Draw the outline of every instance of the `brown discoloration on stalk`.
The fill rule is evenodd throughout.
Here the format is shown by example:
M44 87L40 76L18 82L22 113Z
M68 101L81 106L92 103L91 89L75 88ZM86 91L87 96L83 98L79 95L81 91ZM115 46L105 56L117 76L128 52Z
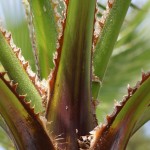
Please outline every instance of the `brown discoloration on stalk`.
M91 25L90 33L86 29L85 24L81 19L81 15L76 17L76 22L72 21L76 24L72 25L76 27L75 32L72 28L70 22L71 17L68 14L64 26L64 30L62 38L60 40L60 46L57 53L57 59L55 59L55 69L52 74L50 81L50 95L49 102L47 110L47 114L46 116L49 122L53 121L48 127L52 133L54 137L62 134L61 138L63 138L60 143L58 143L59 147L63 149L78 149L77 138L82 135L86 135L92 128L96 126L94 117L93 117L91 105L92 103L92 97L90 92L91 82L91 58L92 38L91 31L93 31L93 26ZM94 16L90 16L86 11L90 4L96 2L88 2L89 4L86 9L81 7L81 6L72 13L76 13L81 11L84 18L85 22L90 20L94 21ZM89 35L90 34L90 43L88 43L88 39ZM74 2L69 1L69 4ZM93 14L94 15L94 10L92 10ZM71 32L72 29L74 33Z
M7 95L0 90L1 99L0 104L0 111L1 115L5 118L5 121L8 126L13 137L14 142L17 149L26 150L26 149L31 150L42 150L40 149L49 150L53 150L55 149L51 141L49 136L46 131L39 117L39 114L35 114L34 112L34 108L31 108L30 103L25 101L26 96L24 95L19 95L16 91L17 85L15 84L11 81L7 81L4 77L5 73L0 73L0 79L1 85L0 83L0 88L4 87L6 85L5 91L10 90L8 95Z
M30 102L26 102L25 98L26 100L26 95L19 95L16 90L17 90L18 83L13 83L13 81L7 81L4 76L4 75L8 73L5 72L0 72L0 78L6 85L17 98L26 110L27 112L28 110L28 112L33 118L38 120L39 118L39 114L35 114L34 110L35 109L30 106Z

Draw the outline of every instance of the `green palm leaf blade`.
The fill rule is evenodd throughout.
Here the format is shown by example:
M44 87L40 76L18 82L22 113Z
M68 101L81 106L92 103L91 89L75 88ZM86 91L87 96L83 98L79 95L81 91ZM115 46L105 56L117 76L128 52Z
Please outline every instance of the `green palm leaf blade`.
M51 70L54 66L53 61L53 55L56 50L57 34L57 29L56 20L54 12L54 9L50 0L29 0L30 8L32 12L33 15L32 15L34 30L35 30L33 34L35 34L33 38L35 38L36 39L32 39L34 43L32 44L36 44L34 48L36 50L34 50L38 58L37 57L37 61L40 73L41 78L47 78L50 72L50 68ZM31 32L33 32L32 30Z
M122 0L118 0L113 2L112 1L111 6L109 2L108 4L110 11L108 15L104 21L105 21L104 26L102 29L100 36L96 45L95 50L93 57L94 73L99 79L101 81L103 81L104 74L105 74L108 63L113 50L115 44L121 27L125 17L127 11L129 6L130 6L130 0L125 0L127 1ZM93 94L91 95L95 98L93 99L97 99L100 86L100 83L94 82L93 82L92 86L92 90Z
M35 62L33 53L31 43L29 39L29 32L25 21L22 21L21 23L16 26L14 26L8 27L8 30L10 30L12 34L14 42L16 45L16 46L21 48L22 52L22 54L26 60L28 60L32 69L32 70L36 72ZM25 32L22 32L23 31Z
M97 118L101 121L103 120L103 116L104 116L110 112L111 107L114 103L113 99L121 99L123 94L125 94L126 90L126 85L130 82L132 86L138 80L139 76L138 76L141 72L141 70L145 70L143 71L149 70L150 66L149 65L149 59L150 51L149 42L150 36L146 33L149 32L149 23L148 25L149 17L149 11L148 13L150 3L149 2L139 11L138 11L136 15L132 16L134 18L132 19L130 14L129 13L126 19L127 24L123 26L122 32L120 33L120 37L116 45L109 64L105 78L103 82L103 86L100 91L98 97L102 102L101 101L101 105L98 106L97 112L101 117ZM131 21L127 21L129 20L133 20L133 22Z
M20 54L18 52L16 53L12 50L11 43L11 35L8 33L4 31L0 31L0 60L3 66L8 73L10 79L14 80L15 83L19 83L17 84L19 85L17 91L18 89L19 94L24 95L25 95L27 94L27 98L30 102L31 101L32 106L35 106L35 111L38 112L42 112L44 109L42 105L42 99L40 95L30 79L21 63L21 61L15 56Z
M135 132L139 130L138 129L142 127L146 122L150 120L150 114L149 116L150 112L150 108L148 106L147 108L143 114L142 114L140 118L139 116L139 119L134 128L132 132L132 134L137 133Z
M150 82L150 73L145 74L144 72L142 75L142 80L139 82L137 84L134 88L128 87L128 95L124 97L123 101L119 103L116 103L115 109L113 113L112 114L107 116L107 122L96 129L93 140L91 146L91 148L108 149L125 149L128 142L130 138L133 134L139 127L143 125L143 121L144 123L150 119L150 115L145 113L149 112L150 108L150 94L149 90ZM140 118L143 117L144 121Z

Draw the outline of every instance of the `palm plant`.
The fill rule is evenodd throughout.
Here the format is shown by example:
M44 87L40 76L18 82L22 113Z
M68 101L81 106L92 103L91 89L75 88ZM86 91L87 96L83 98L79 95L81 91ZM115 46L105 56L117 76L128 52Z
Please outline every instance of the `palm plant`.
M17 149L41 150L58 149L98 149L107 150L112 149L116 150L125 149L130 138L143 124L149 120L150 116L149 114L150 98L149 88L150 84L150 73L142 73L142 78L133 89L128 85L128 93L121 102L116 102L114 110L112 114L106 116L106 122L102 124L98 125L95 110L99 99L100 91L109 61L126 14L131 2L130 0L109 0L106 9L103 13L99 13L96 1L86 0L66 0L62 1L36 0L24 0L33 51L27 51L29 56L35 55L32 59L32 68L36 73L32 71L28 61L25 61L20 49L13 42L11 34L5 30L1 28L0 37L0 61L5 70L0 72L0 113L2 117L0 124L13 141ZM142 12L137 15L135 24L134 20L124 34L124 25L121 33L122 37L118 40L115 51L118 55L129 55L136 46L128 47L127 52L120 51L120 46L128 41L127 39L137 35L130 33L142 19L148 9L149 1ZM138 39L134 38L136 44L145 45ZM121 57L116 56L110 61L115 61ZM102 8L104 6L98 5Z

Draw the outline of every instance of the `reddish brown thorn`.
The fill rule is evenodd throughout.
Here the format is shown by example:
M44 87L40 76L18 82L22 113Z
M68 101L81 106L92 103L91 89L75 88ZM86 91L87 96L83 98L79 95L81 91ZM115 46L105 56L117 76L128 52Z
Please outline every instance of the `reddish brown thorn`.
M112 116L108 115L106 116L107 124L111 124L112 122Z
M16 83L12 85L13 90L15 90L16 91L18 84L19 83Z
M6 38L9 43L11 39L11 37L12 37L10 33L8 33L8 36L6 33L7 37Z
M4 37L6 34L6 30L1 30L1 31Z
M15 49L14 53L15 53L17 58L18 58L21 51L20 48L16 48L18 49Z
M100 27L103 28L104 27L104 23L103 22L99 22Z
M108 7L111 8L112 8L113 4L113 3L108 0Z
M0 72L0 76L4 77L7 72Z
M69 3L69 0L64 0L64 1L66 5L67 7Z
M33 83L35 83L36 77L36 75L32 76L30 76L30 80L31 79Z
M19 95L19 97L23 102L25 100L26 96L27 95Z
M131 95L133 90L130 86L129 83L127 87L128 93L128 95Z
M140 82L143 82L148 78L150 77L150 72L144 73L143 71L142 74L142 81Z
M23 66L25 70L26 70L29 65L29 62L28 61L24 63Z
M142 74L142 82L146 80L146 75L143 71Z

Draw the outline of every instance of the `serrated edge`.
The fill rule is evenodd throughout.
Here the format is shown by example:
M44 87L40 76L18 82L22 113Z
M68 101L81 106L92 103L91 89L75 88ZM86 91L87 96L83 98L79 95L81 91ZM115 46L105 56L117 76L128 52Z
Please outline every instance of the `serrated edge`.
M0 30L5 38L12 49L12 50L18 59L20 63L26 72L28 76L37 90L41 96L42 97L43 105L44 106L46 107L45 104L47 100L47 96L48 86L44 80L40 81L40 80L36 74L36 73L33 72L30 66L28 61L25 60L21 53L21 49L16 46L13 41L13 39L11 33L6 31L5 29L1 28L0 29Z
M106 10L104 10L101 17L100 18L97 16L100 11L99 10L97 2L96 5L95 16L94 23L94 27L92 43L92 82L99 82L102 86L102 79L101 79L95 75L94 71L95 73L95 71L93 63L93 57L97 43L101 36L101 33L104 26L105 22L106 21L112 7L114 2L114 0L108 0L106 7Z
M60 13L58 11L59 6L60 8L59 1L57 0L52 0L52 8L53 6L55 16L57 28L58 35L58 39L60 39L62 37L63 31L63 26L62 21L63 23L66 17L67 5L67 1L63 0L60 1L63 2L64 6L64 10ZM56 48L59 48L59 43L57 43Z
M40 76L40 68L39 64L38 53L36 44L35 31L33 23L33 15L30 8L30 4L29 4L28 0L23 0L22 2L24 5L26 15L26 19L28 24L29 33L32 45L32 48L34 56L36 68L38 76L39 78Z
M56 78L57 73L60 60L62 47L63 44L64 34L66 23L67 16L62 20L64 21L61 21L62 26L63 30L62 28L62 33L60 37L59 38L59 34L58 36L57 49L54 55L53 61L54 63L54 68L51 70L48 81L49 82L48 97L48 102L49 104L51 96L53 92ZM68 7L69 1L67 0L64 1L66 5L66 10L65 14L67 14ZM49 109L49 105L48 103L47 105L47 110Z
M5 75L7 75L7 72L0 72L0 78L10 90L16 97L25 109L31 116L32 117L40 123L47 134L49 135L47 128L47 124L48 124L47 120L43 115L39 113L35 113L35 105L31 106L31 100L27 100L26 98L27 94L22 95L18 94L17 89L18 83L14 83L14 81L13 80L9 80L5 79Z
M109 115L106 116L106 120L105 123L99 126L94 129L92 134L93 138L91 141L90 148L91 150L95 148L98 148L99 144L98 144L100 141L104 133L107 132L107 131L110 127L115 119L126 103L132 96L140 87L144 82L145 81L150 77L150 72L144 73L143 71L142 73L142 77L141 81L138 81L135 86L136 87L131 88L128 83L127 90L128 94L124 96L124 97L121 102L116 102L115 105L113 112Z
M97 15L100 11L99 12L99 8L97 4L96 2L96 9L95 18L94 31L93 38L92 51L94 52L98 39L99 39L103 28L106 20L109 14L114 2L114 0L108 0L106 7L106 11L105 9L102 13L102 15L99 19L99 17L97 17Z
M11 80L7 80L6 81L5 76L7 73L8 72L0 72L0 78L10 90L16 97L27 111L31 116L37 119L39 115L39 113L36 114L34 110L34 107L31 107L31 101L27 101L26 98L26 94L22 95L20 95L17 93L17 89L18 83L13 83L15 82Z

